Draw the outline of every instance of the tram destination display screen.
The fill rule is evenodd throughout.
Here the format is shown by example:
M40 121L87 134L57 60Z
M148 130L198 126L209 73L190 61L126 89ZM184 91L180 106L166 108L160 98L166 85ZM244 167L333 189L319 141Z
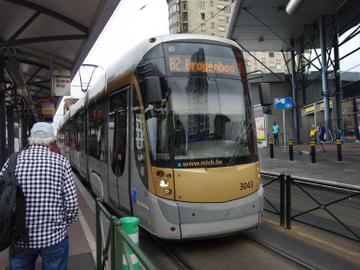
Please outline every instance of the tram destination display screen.
M210 44L188 43L169 43L165 45L166 59L168 72L171 74L177 73L212 74L232 75L239 76L239 66L236 60L235 55L231 47Z

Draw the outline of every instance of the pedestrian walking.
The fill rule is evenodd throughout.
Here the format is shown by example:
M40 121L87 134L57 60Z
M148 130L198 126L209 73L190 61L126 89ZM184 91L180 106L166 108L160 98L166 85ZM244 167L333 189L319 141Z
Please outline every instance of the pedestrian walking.
M43 122L35 123L31 130L31 134L28 139L29 143L29 147L18 155L15 173L16 178L25 196L26 204L26 227L28 231L29 241L26 243L19 241L15 243L9 249L9 270L26 269L34 269L34 265L38 256L42 256L42 269L46 270L50 269L63 270L67 269L69 248L69 243L67 231L68 226L76 221L78 213L78 203L76 189L69 162L64 156L51 152L49 147L55 140L54 131L51 124ZM9 160L4 165L1 174L6 170Z
M318 135L320 142L321 147L324 152L326 152L325 147L324 149L324 145L326 142L326 137L325 139L326 133L325 127L320 124L319 123L318 131Z
M312 124L312 126L309 132L310 141L314 141L314 142L316 141L317 131L314 124L313 126Z
M318 131L319 137L319 139L321 144L325 143L325 127L320 124L319 125Z
M273 127L274 146L275 145L279 145L279 131L280 127L276 122L275 120L272 129Z

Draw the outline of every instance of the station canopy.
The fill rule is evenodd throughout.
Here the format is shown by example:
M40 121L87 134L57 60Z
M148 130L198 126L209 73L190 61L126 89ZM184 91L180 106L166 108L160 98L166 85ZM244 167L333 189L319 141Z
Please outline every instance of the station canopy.
M53 95L51 87L52 83L52 70L58 70L67 71L72 79L121 0L63 0L59 1L41 0L0 0L0 61L5 68L6 94L6 103L27 108L39 116L41 100L51 98L56 104L60 98Z
M291 46L291 39L295 40L295 47L299 47L302 39L305 45L304 49L313 48L312 45L319 46L318 36L316 33L318 27L317 24L321 15L325 16L325 22L327 26L326 39L329 46L333 35L332 26L335 19L338 21L338 31L340 35L359 23L360 19L360 0L303 0L292 16L285 11L289 0L237 0L235 3L227 34L227 38L235 40L249 51L287 51Z

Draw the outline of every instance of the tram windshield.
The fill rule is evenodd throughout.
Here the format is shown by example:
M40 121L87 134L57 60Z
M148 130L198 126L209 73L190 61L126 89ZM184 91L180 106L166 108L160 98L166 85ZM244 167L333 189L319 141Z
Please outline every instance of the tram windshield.
M232 48L213 45L193 44L189 47L182 44L181 49L177 51L178 46L170 45L165 47L165 51L177 55L175 59L167 55L166 59L171 59L167 66L167 73L166 94L166 98L161 107L157 109L156 117L147 118L147 124L152 162L158 166L182 168L209 167L220 167L253 162L257 160L253 120L252 121L250 98L244 88L239 65ZM200 52L200 55L194 56Z

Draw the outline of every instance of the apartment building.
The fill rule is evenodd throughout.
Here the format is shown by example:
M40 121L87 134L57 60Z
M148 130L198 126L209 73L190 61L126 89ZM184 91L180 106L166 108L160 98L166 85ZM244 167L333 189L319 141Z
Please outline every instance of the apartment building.
M169 30L171 34L182 33L189 33L213 35L221 37L225 37L230 18L234 0L167 0L169 11ZM281 52L254 52L253 55L257 58L265 65L274 72L279 73L288 73L283 56ZM247 72L253 72L258 71L262 73L269 73L269 70L262 65L254 58L245 52L244 55ZM288 59L288 54L286 54L286 58Z

